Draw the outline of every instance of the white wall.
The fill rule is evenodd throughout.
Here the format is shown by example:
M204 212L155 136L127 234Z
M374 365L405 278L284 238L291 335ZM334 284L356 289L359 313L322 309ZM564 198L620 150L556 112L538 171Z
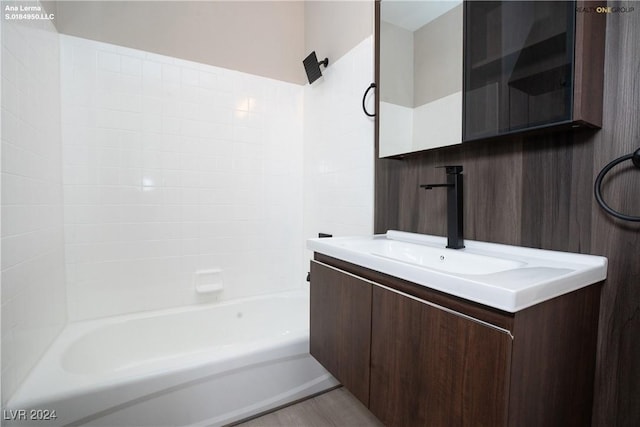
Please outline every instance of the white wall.
M381 100L379 106L380 115L386 119L380 121L379 128L379 139L385 143L379 146L379 156L382 157L406 153L413 151L414 141L414 109L412 108Z
M2 359L1 371L3 404L8 399L64 325L66 318L63 225L60 123L59 48L58 35L49 21L2 21L2 78L1 185L2 201L1 206L2 228L1 292L2 297L0 309L2 318L1 337Z
M379 132L380 140L386 142L380 146L380 157L390 156L450 145L459 144L462 139L462 92L460 91L419 106L415 108L411 108L382 101L380 103L380 114L386 119L380 122Z
M225 287L221 299L299 287L304 281L297 267L301 264L302 216L302 86L210 66L68 36L61 36L65 220L66 252L70 319L74 320L209 301L195 294L192 281L194 271L222 268Z
M412 146L410 151L417 151L457 144L460 144L462 140L462 91L458 91L430 102L421 105L413 109L413 117Z
M365 115L361 107L363 93L373 80L373 37L369 36L322 72L324 76L304 89L304 160L305 164L304 177L304 228L305 238L317 237L318 232L330 233L335 236L346 235L364 235L373 233L374 135L374 120ZM369 111L373 111L374 106L368 105Z

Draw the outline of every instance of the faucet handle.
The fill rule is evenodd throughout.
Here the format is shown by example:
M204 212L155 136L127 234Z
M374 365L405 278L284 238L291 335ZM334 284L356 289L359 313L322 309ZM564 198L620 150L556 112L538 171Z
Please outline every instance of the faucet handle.
M459 165L457 165L451 166L448 165L444 166L436 166L436 168L445 168L446 170L446 174L460 174L463 170L463 166Z

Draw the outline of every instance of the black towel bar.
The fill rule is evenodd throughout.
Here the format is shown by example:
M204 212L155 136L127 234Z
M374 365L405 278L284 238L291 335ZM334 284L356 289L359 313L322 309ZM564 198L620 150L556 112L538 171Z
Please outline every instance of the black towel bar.
M369 87L366 90L363 96L362 103L362 107L366 115L370 117L375 117L376 113L370 113L367 111L365 103L368 92L372 89L373 89L377 87L376 83L371 83Z
M599 205L609 214L619 219L635 222L640 222L640 216L635 216L623 214L611 208L604 200L601 193L602 181L604 177L613 167L622 162L627 160L631 160L635 167L640 168L640 148L634 152L620 157L610 162L601 170L596 179L594 187L595 198Z

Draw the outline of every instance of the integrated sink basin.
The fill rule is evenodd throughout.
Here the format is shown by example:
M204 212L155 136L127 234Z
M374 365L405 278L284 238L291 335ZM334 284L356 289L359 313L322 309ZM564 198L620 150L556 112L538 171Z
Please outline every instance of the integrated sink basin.
M446 238L391 230L385 234L361 237L344 237L309 239L306 246L313 251L453 295L509 312L514 312L606 279L607 259L603 257L537 249L466 240L464 249L446 249Z
M522 266L524 262L489 256L474 254L452 249L443 249L412 243L395 241L387 239L376 240L370 251L372 255L429 269L438 270L450 273L463 274L489 274L513 269Z

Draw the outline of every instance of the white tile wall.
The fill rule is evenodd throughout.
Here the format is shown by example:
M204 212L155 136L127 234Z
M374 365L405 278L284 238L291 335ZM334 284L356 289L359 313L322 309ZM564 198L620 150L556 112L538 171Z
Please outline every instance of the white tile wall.
M373 234L374 156L374 120L365 115L362 109L362 96L374 78L373 41L372 36L364 40L350 51L323 71L323 77L312 85L306 85L304 93L304 166L304 230L305 238L317 237L319 232L331 233L335 236ZM368 111L375 111L371 97ZM308 250L304 267L308 270L307 258L312 255Z
M194 293L193 272L221 267L225 286L221 299L299 287L305 280L300 276L302 229L303 87L237 72L68 36L61 36L62 121L64 172L65 228L69 315L72 320L210 301Z
M1 192L2 196L1 209L1 295L2 403L5 403L64 325L66 320L66 304L64 266L61 147L60 132L60 98L59 47L58 36L52 24L46 21L2 21L2 71Z

